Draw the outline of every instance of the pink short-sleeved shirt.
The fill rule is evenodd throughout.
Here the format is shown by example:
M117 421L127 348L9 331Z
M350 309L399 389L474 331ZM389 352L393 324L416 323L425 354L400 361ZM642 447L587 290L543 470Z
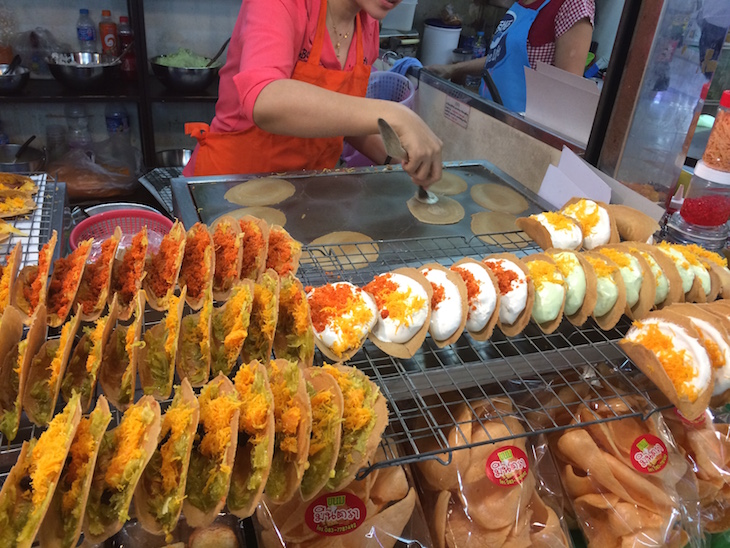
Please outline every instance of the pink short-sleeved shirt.
M216 106L216 113L211 125L211 131L218 132L243 131L253 126L253 108L258 95L265 86L275 80L291 78L297 60L307 60L314 39L321 0L243 0L228 49L226 65L220 70L219 96ZM379 52L379 22L363 12L363 37L365 64L372 65ZM322 66L332 69L341 69L328 34L325 39L320 62ZM353 39L344 70L352 70L356 60L356 47Z

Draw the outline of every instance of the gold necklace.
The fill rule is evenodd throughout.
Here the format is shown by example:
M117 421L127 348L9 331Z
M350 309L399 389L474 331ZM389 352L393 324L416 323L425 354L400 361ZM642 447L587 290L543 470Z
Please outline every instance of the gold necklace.
M334 44L337 56L339 59L340 53L341 40L347 40L351 31L346 32L343 34L338 32L335 22L330 10L329 4L328 2L327 8L328 14L329 12L332 28L337 38Z

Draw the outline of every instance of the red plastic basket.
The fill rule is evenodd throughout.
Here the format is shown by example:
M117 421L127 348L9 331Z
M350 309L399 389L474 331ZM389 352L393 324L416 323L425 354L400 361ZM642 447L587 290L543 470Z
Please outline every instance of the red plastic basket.
M96 214L82 221L72 229L69 238L69 244L72 250L76 249L79 243L91 237L98 241L103 241L113 234L117 226L121 227L122 233L132 235L138 233L146 224L148 231L163 235L167 234L173 225L172 221L163 215L149 211L136 209L119 209Z

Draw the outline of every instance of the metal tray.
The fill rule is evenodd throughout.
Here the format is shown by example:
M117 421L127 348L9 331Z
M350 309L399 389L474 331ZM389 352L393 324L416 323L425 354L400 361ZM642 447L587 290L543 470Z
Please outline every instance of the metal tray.
M416 188L408 175L398 166L380 166L368 168L352 168L324 171L274 174L293 183L296 189L295 194L283 202L271 206L286 214L286 228L295 239L307 243L324 234L335 231L355 231L364 233L374 239L399 239L419 237L471 236L471 215L486 210L471 199L469 190L453 197L465 208L465 216L460 222L452 225L431 225L418 222L409 211L405 202L415 194ZM188 227L200 220L209 224L219 216L243 207L223 199L227 190L247 180L258 178L261 174L216 177L172 178L172 185L175 215ZM484 183L495 183L511 187L527 199L529 207L524 216L553 208L538 196L489 162L483 161L444 162L444 169L463 178L469 186Z

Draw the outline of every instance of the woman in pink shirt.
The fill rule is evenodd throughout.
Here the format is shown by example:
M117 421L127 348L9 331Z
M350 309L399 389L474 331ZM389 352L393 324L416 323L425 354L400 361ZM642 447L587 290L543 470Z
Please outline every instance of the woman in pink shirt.
M230 43L226 63L220 72L219 98L211 125L196 123L186 125L186 133L198 138L198 146L184 173L189 176L333 168L342 152L343 136L356 148L377 162L385 162L386 155L376 121L382 117L396 130L408 155L402 166L416 184L427 186L441 178L441 141L413 111L396 102L365 98L371 65L378 55L379 22L401 0L243 0Z

